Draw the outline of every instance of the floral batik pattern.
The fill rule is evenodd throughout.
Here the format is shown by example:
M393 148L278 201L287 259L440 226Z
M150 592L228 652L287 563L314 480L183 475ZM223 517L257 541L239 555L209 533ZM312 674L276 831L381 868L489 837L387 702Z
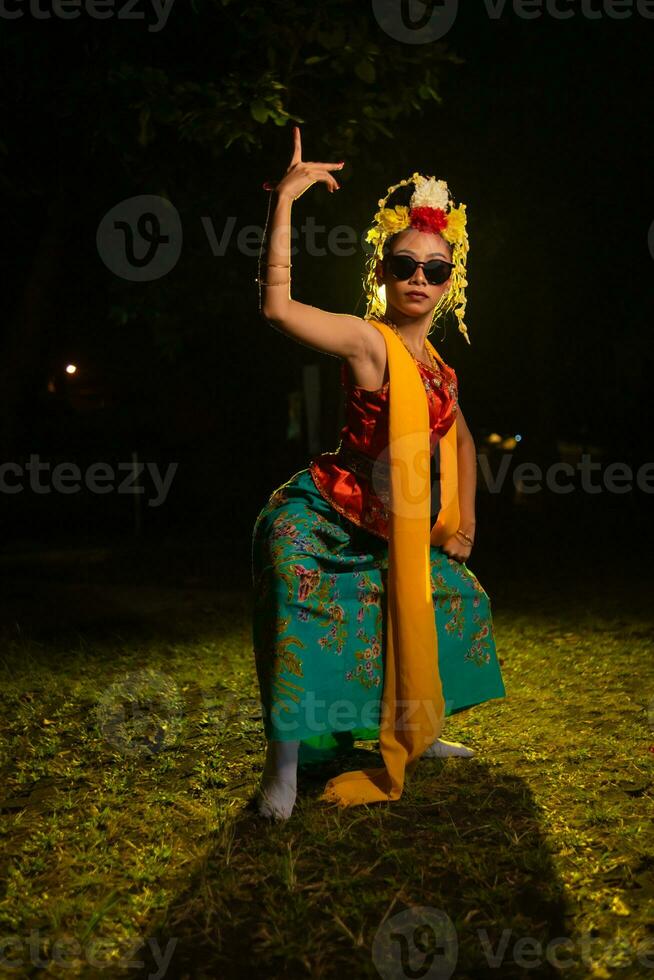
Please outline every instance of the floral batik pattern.
M388 573L388 543L337 512L319 492L307 468L300 471L272 494L256 519L252 540L252 637L261 698L265 734L269 739L300 740L304 745L329 744L335 734L349 732L354 738L377 738L384 678L385 623L385 591ZM481 702L506 696L495 647L490 599L473 573L463 564L448 557L439 546L430 547L430 574L438 642L438 662L434 656L434 669L440 671L447 716Z

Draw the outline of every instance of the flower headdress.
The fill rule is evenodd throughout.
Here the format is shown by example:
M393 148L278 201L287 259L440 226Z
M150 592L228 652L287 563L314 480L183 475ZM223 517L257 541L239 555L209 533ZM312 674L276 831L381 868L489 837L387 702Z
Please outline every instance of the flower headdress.
M388 188L386 196L378 201L380 208L375 215L373 224L366 236L366 240L374 244L374 250L367 260L364 286L368 301L366 316L379 316L384 314L384 305L381 298L375 272L377 262L384 257L384 245L389 237L408 228L439 234L453 246L453 266L449 291L441 297L434 311L433 323L442 314L452 310L458 321L459 330L470 344L464 320L466 305L465 288L468 284L466 276L466 263L469 246L466 228L466 204L455 206L446 182L432 177L425 177L416 172L411 177ZM413 183L414 189L408 206L402 205L387 208L387 201L398 188Z

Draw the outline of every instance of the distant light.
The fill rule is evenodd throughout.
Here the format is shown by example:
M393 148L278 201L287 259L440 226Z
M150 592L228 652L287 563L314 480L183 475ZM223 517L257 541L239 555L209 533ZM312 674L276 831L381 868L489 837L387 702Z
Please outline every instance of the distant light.
M77 366L73 364L68 364L65 369L68 374L72 374L76 373L77 370Z
M508 437L502 441L501 446L503 449L510 450L514 449L516 445L516 440L512 437Z
M522 441L522 437L521 434L516 434L515 437L514 436L516 442L518 442Z
M501 436L497 433L493 432L487 436L487 442L493 444L501 442Z

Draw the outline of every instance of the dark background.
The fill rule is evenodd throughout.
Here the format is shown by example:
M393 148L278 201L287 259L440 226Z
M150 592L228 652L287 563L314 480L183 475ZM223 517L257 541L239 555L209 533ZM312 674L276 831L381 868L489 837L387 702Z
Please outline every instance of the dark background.
M636 468L652 458L648 411L652 358L650 336L653 257L647 238L654 216L650 95L653 21L640 16L587 18L576 3L573 19L521 19L509 5L494 19L482 3L462 3L454 28L432 45L399 45L378 28L371 5L341 0L316 7L307 3L175 5L163 30L148 33L147 20L1 20L3 133L0 149L3 237L2 461L23 465L33 453L48 462L127 464L133 457L177 468L167 500L158 508L146 506L155 493L149 478L138 516L132 494L52 493L0 493L3 548L9 552L64 544L185 541L221 556L247 585L251 526L270 493L322 450L335 449L343 418L337 359L298 344L267 324L258 312L257 260L236 248L236 234L244 225L264 225L268 199L261 182L281 177L290 161L293 117L301 122L305 159L347 160L337 196L313 186L293 208L297 226L310 217L327 228L346 223L362 236L388 186L418 171L445 179L469 215L468 347L451 320L431 338L459 375L461 404L481 452L490 433L522 436L511 461L547 464L589 453L603 468L617 460ZM574 554L605 555L607 544L618 542L616 561L647 560L652 496L637 488L621 494L583 492L577 476L573 493L516 494L510 471L501 493L491 495L480 485L476 569L499 582L509 562L517 569ZM180 259L168 275L147 283L126 282L103 265L96 244L97 225L114 205L139 193L167 196L179 211L184 233ZM364 254L312 256L302 246L293 259L293 298L336 312L365 312L362 284ZM230 215L237 223L224 257L212 255L201 217L211 217L218 236ZM309 440L306 396L320 378L318 440ZM69 361L79 366L72 379L64 371Z

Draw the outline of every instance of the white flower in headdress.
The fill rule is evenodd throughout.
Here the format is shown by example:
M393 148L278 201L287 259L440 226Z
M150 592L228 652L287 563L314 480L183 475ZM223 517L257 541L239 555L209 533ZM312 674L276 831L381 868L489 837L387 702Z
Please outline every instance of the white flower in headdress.
M424 207L437 208L446 212L449 204L450 197L447 183L443 180L435 180L433 177L425 178L420 175L416 175L416 187L410 201L410 208Z

